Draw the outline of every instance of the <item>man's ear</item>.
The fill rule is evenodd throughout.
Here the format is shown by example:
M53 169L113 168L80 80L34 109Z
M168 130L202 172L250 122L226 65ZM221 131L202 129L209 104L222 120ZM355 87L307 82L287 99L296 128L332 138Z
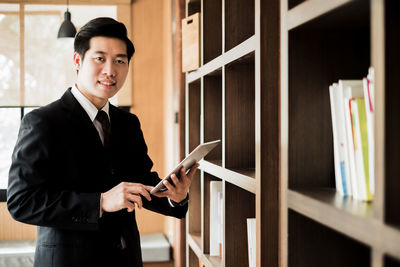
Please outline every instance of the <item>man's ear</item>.
M76 52L74 52L73 58L75 69L78 70L80 69L82 62L82 58L80 54Z

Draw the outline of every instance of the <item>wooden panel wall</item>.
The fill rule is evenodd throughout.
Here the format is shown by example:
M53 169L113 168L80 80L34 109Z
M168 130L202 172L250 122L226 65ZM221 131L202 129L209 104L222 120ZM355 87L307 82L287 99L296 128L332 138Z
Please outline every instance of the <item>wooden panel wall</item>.
M17 222L12 218L8 211L7 207L6 202L0 202L0 221L1 219L0 226L1 224L0 231L0 240L35 240L37 236L36 226L29 225Z
M135 46L136 51L131 62L133 75L132 90L133 107L132 111L138 116L141 122L141 126L149 149L149 154L154 163L153 170L157 171L161 177L166 174L165 159L166 150L165 136L167 132L165 118L165 111L168 88L166 74L168 71L165 66L168 56L165 46L170 46L170 40L165 34L165 27L172 22L167 20L171 7L169 1L157 0L135 0L132 5L132 40ZM141 232L148 232L161 231L167 234L170 229L165 229L164 226L167 222L167 218L147 211L139 211L136 216L139 228Z

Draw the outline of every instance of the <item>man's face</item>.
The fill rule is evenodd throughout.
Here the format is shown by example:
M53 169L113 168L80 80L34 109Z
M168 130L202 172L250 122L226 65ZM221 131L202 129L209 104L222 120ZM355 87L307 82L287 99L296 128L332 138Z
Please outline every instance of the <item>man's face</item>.
M128 72L128 61L126 44L121 39L97 36L90 39L90 48L87 50L83 60L82 56L75 52L74 57L74 62L77 69L78 70L77 87L96 107L100 109L106 104L107 100L117 93L124 83Z

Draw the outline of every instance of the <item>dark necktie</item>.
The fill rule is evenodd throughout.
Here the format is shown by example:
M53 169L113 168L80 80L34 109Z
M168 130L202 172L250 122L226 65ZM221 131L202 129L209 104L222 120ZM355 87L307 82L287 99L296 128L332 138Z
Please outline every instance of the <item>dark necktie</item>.
M97 120L101 123L104 137L104 147L107 151L110 147L110 135L111 131L110 126L110 122L108 116L106 112L102 110L100 110L96 116L96 120Z

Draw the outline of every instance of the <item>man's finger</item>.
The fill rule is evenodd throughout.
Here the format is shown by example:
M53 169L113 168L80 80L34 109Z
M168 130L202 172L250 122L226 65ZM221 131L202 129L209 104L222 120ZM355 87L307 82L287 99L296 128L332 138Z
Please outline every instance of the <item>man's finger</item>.
M130 202L135 203L136 203L136 204L140 210L142 207L143 206L141 197L138 195L133 194L129 194L127 198Z
M132 194L140 194L145 197L148 201L151 201L151 197L147 189L144 185L140 184L131 184L128 188L128 192Z
M180 181L175 174L172 174L171 177L171 179L173 183L175 186L180 183Z
M165 180L163 183L168 190L169 192L170 190L170 193L174 191L174 188L168 180Z
M200 165L197 163L196 165L191 168L187 176L190 176L188 177L192 178L194 174Z
M132 212L135 208L135 204L132 202L128 201L127 200L125 205L128 212Z

